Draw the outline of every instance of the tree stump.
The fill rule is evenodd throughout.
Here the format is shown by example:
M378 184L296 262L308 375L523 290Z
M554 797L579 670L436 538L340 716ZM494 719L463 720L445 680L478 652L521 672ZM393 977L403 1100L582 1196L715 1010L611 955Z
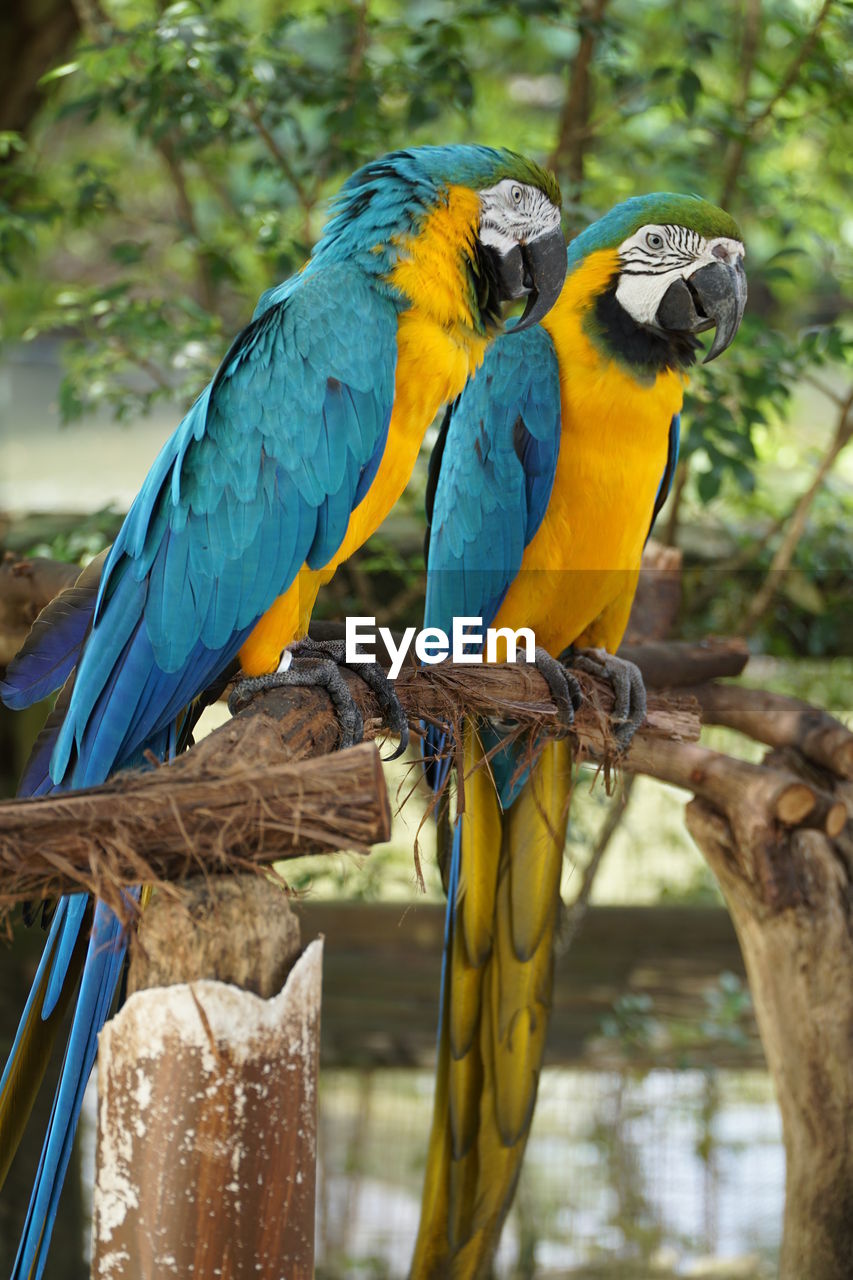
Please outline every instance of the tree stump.
M308 1280L313 1275L317 1081L322 938L299 953L299 930L283 892L257 876L194 882L180 896L165 896L144 914L129 982L132 993L120 1013L106 1025L99 1040L97 1169L93 1211L93 1279L155 1280L172 1275L200 1280Z

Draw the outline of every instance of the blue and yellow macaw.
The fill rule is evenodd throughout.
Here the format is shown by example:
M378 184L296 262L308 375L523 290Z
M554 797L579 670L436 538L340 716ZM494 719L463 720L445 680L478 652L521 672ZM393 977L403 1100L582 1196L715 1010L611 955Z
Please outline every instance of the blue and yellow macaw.
M568 250L568 272L560 298L543 323L521 336L499 338L446 420L433 460L425 625L451 632L453 617L481 618L483 627L532 629L543 650L588 649L568 660L597 667L612 679L617 696L614 717L624 745L646 710L641 678L614 658L628 621L644 545L669 488L677 457L682 399L699 332L717 326L709 360L732 342L746 299L742 236L731 216L696 197L656 193L622 203L576 238ZM515 1189L533 1112L549 1017L561 870L571 784L571 752L566 738L536 743L507 742L508 727L489 723L463 727L464 811L457 814L446 876L448 902L434 1114L412 1277L472 1279L486 1273ZM569 715L577 682L570 677L561 690L556 663L542 654L543 672ZM427 772L436 787L450 768L436 754L448 735L428 733Z
M26 771L22 794L98 785L113 771L173 753L187 705L238 658L248 677L275 673L288 644L304 635L319 586L382 523L409 479L424 433L442 404L458 395L500 327L503 301L527 297L521 329L541 319L558 295L566 271L557 185L552 175L512 152L476 146L447 146L395 152L357 171L342 187L318 245L302 272L263 295L250 325L237 337L214 376L156 459L104 563L45 611L1 688L7 706L23 707L65 686ZM56 908L42 961L0 1087L0 1180L4 1177L30 1110L58 1024L82 974L69 1042L13 1280L40 1277L98 1034L114 1000L125 951L120 922L106 907L78 894L63 898Z

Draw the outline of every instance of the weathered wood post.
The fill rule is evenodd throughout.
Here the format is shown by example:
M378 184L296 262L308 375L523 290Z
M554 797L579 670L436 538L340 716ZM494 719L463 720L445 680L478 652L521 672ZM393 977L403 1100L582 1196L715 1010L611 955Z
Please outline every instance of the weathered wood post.
M280 888L257 876L196 881L144 914L130 974L128 1001L100 1035L98 1067L98 1130L93 1222L93 1280L158 1280L169 1275L197 1280L309 1280L313 1274L318 1062L322 939L300 952L298 924Z

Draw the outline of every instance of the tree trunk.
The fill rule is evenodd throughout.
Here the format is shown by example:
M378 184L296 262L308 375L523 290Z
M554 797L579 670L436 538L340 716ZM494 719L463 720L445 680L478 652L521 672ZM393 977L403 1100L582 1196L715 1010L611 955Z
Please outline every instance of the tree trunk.
M852 863L825 834L812 830L785 831L772 825L756 832L749 848L737 844L727 821L704 801L696 799L687 808L688 827L721 884L739 938L769 1070L773 1077L782 1118L787 1165L785 1214L780 1280L849 1280L853 1255L853 918ZM778 883L778 868L785 866L783 893L774 900L764 890L766 883ZM764 866L765 877L752 875L756 862Z
M25 131L41 104L42 93L38 85L41 77L59 63L68 48L79 32L80 26L73 0L5 0L0 13L0 130Z

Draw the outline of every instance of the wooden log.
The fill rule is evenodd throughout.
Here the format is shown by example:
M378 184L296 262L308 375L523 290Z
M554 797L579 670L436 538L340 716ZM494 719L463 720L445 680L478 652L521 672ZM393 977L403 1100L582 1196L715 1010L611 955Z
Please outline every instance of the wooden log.
M96 894L125 917L131 908L120 892L124 885L181 879L200 867L217 872L303 853L342 848L364 850L389 836L390 811L376 748L368 743L347 752L336 752L341 727L326 691L315 687L286 687L259 695L241 713L167 767L144 773L123 773L100 788L0 805L0 907L77 888ZM514 719L519 729L554 727L556 712L544 681L536 670L522 665L446 666L400 673L398 695L416 727L422 718L455 721L464 710ZM606 757L613 752L608 716L614 694L607 683L583 676L588 697L572 732L585 755ZM641 738L697 738L700 726L693 699L652 697ZM374 695L354 672L344 672L370 736L383 732L382 714ZM333 754L330 758L307 763L306 757Z
M720 882L735 926L745 961L761 1036L781 1111L786 1155L786 1202L780 1270L781 1280L848 1280L853 1252L853 1056L853 922L849 866L832 841L816 830L753 829L746 846L723 816L704 800L694 799L687 807L687 826ZM781 910L769 910L763 885L775 879L775 868L783 861L789 864L788 880L800 890ZM765 875L754 873L764 862Z
M853 779L853 733L841 722L827 712L798 699L765 690L746 688L739 685L709 683L691 687L689 691L701 705L703 723L723 725L737 730L758 741L775 748L794 747L809 760L842 779Z
M679 548L666 545L651 539L644 549L640 573L625 638L628 644L632 645L666 639L674 626L682 604L682 553Z
M844 823L842 802L790 772L738 760L692 743L680 744L634 740L624 766L692 792L726 816L744 853L742 870L756 887L756 894L764 906L775 911L803 901L802 884L790 860L777 851L776 828L807 827L835 834Z
M133 995L100 1035L98 1060L99 1106L93 1221L93 1280L150 1280L193 1275L194 1280L307 1279L313 1275L317 1076L322 940L313 941L300 956L299 937L284 894L273 895L257 877L246 877L236 885L215 880L193 888L182 904L160 901L151 918L164 911L182 926L179 932L143 921L144 949L161 951L159 962L139 971L140 946L134 958ZM268 1000L229 982L247 980L246 963L239 946L221 947L222 938L241 938L246 910L254 910L268 935L267 945L257 952L249 977L256 990L276 989L283 969L290 969L282 989ZM209 966L227 980L198 977ZM170 985L139 989L150 978Z
M377 747L369 742L326 759L290 763L280 734L263 718L251 717L240 728L238 752L228 750L237 730L225 725L216 752L192 750L174 764L144 773L123 773L102 787L34 800L11 801L0 806L0 906L82 889L99 896L124 915L130 906L120 895L122 886L181 879L201 868L210 873L271 862L298 855L348 848L364 852L390 836L390 807Z
M739 638L721 638L711 637L697 642L663 641L621 645L619 655L636 663L643 675L647 687L657 689L690 687L689 692L695 695L694 685L719 677L738 676L744 669L749 659L749 651L745 641Z
M557 711L545 680L535 668L522 663L469 665L446 662L429 668L404 667L393 686L415 732L419 731L419 722L456 723L464 714L513 721L519 733L533 728L547 733L558 728ZM235 723L257 714L273 718L294 759L335 750L341 730L327 693L318 687L287 687L266 691L243 703ZM614 755L614 744L608 723L614 695L608 682L582 673L576 673L585 697L569 735L581 750L597 759ZM701 728L694 699L677 694L650 694L647 719L638 732L638 739L697 740ZM374 694L352 670L341 671L362 714L367 737L385 732L383 714ZM206 737L195 751L218 752L217 736L232 726L225 726Z

